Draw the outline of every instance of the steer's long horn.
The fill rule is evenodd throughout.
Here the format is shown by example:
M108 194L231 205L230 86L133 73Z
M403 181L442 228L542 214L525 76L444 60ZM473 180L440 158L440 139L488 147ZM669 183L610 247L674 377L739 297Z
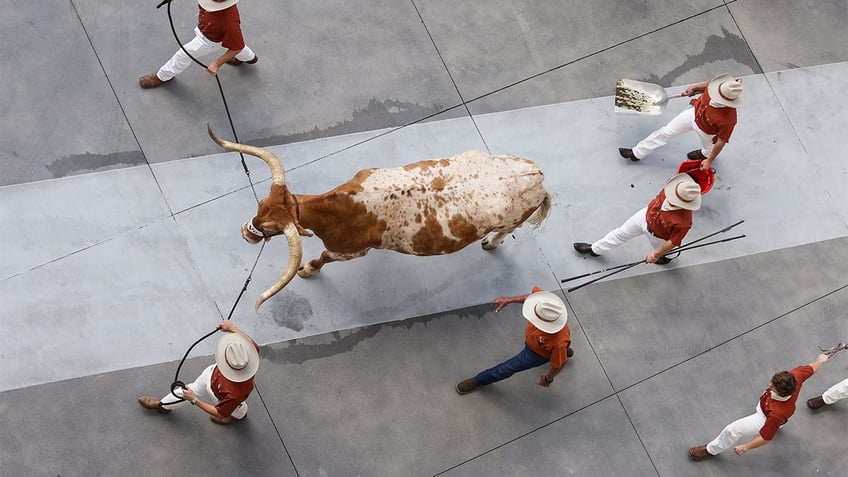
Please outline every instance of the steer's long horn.
M274 153L260 147L235 143L219 138L212 130L210 124L207 124L208 133L215 142L226 149L237 152L245 153L252 155L261 159L269 165L271 172L273 184L285 185L285 172L280 160Z
M287 239L290 254L287 268L277 281L270 287L260 295L255 304L255 310L258 311L262 303L283 289L292 279L296 273L300 265L302 258L302 246L300 236L294 223L289 222L286 226L283 233Z

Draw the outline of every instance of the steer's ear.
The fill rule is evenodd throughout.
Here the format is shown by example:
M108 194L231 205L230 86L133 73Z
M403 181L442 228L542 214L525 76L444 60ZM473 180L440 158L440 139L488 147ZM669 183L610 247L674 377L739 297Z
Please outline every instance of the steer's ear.
M314 233L309 232L307 229L303 228L300 224L296 223L295 222L296 229L297 227L298 232L301 236L312 237Z

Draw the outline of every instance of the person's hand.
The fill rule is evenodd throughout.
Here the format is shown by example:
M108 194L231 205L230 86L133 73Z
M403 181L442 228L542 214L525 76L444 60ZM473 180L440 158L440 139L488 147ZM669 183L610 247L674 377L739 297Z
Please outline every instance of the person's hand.
M734 449L735 453L740 456L744 455L747 451L748 450L745 445L735 446Z
M239 332L239 330L237 326L229 320L224 320L219 324L218 328L222 331L227 332Z
M659 258L659 255L658 257L654 251L646 256L645 261L647 263L656 263Z
M701 170L710 170L712 165L712 160L708 159L701 161L699 168Z
M216 62L212 62L207 68L207 72L215 77L220 67Z
M185 387L184 389L183 387L183 399L190 401L194 400L197 397L194 391L189 388Z
M497 305L497 307L495 311L498 312L511 302L507 297L498 297L493 300L493 304Z
M543 387L549 387L552 382L547 380L547 375L542 375L540 378L539 382L538 384Z
M818 355L817 360L818 361L822 363L828 360L832 355L833 354L824 353L822 353Z

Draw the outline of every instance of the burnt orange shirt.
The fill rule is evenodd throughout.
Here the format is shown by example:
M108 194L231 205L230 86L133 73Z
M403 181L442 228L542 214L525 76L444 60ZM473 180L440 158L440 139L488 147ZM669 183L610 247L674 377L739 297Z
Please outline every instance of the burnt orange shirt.
M220 42L225 49L241 51L245 46L245 44L240 26L240 16L237 6L234 5L223 10L212 12L208 12L199 6L198 24L198 28L208 40L216 43Z
M525 338L527 346L534 352L541 356L549 359L550 363L553 368L562 368L567 361L567 349L570 345L570 330L567 324L558 332L554 334L547 333L539 329L528 321L525 330ZM532 293L543 291L540 287L534 286Z
M675 246L680 246L684 237L692 226L692 211L684 209L665 211L661 210L662 205L666 198L664 190L661 190L657 197L650 202L647 208L646 219L649 231L655 236L664 240L671 240Z
M698 127L707 134L713 135L724 140L725 142L729 142L730 137L737 122L737 112L735 108L728 107L718 108L709 105L710 99L709 93L706 89L701 96L692 100L691 103L695 109L695 121Z

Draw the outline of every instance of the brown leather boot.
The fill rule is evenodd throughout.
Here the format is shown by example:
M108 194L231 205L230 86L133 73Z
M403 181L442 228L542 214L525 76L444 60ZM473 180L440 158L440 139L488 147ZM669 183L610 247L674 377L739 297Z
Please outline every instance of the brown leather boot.
M694 460L699 460L713 456L707 450L706 445L703 446L691 447L688 451L688 456Z
M691 160L697 160L701 161L706 159L706 156L703 155L700 149L698 150L694 150L687 153L687 158Z
M478 386L474 378L469 378L457 384L456 389L457 393L461 395L470 393L474 391Z
M228 64L234 66L239 66L245 63L248 64L252 64L250 65L257 63L258 59L258 55L255 55L253 59L245 62L243 62L235 58L232 59L226 62Z
M156 73L154 73L141 77L139 80L140 87L144 89L150 89L158 87L171 80L163 81L159 79Z
M160 400L156 398L148 396L142 396L138 398L139 404L146 409L155 410L162 414L167 414L171 412L171 410L165 409L161 404Z
M812 398L807 401L807 404L808 408L815 410L819 409L827 405L821 396L817 396L813 398Z

